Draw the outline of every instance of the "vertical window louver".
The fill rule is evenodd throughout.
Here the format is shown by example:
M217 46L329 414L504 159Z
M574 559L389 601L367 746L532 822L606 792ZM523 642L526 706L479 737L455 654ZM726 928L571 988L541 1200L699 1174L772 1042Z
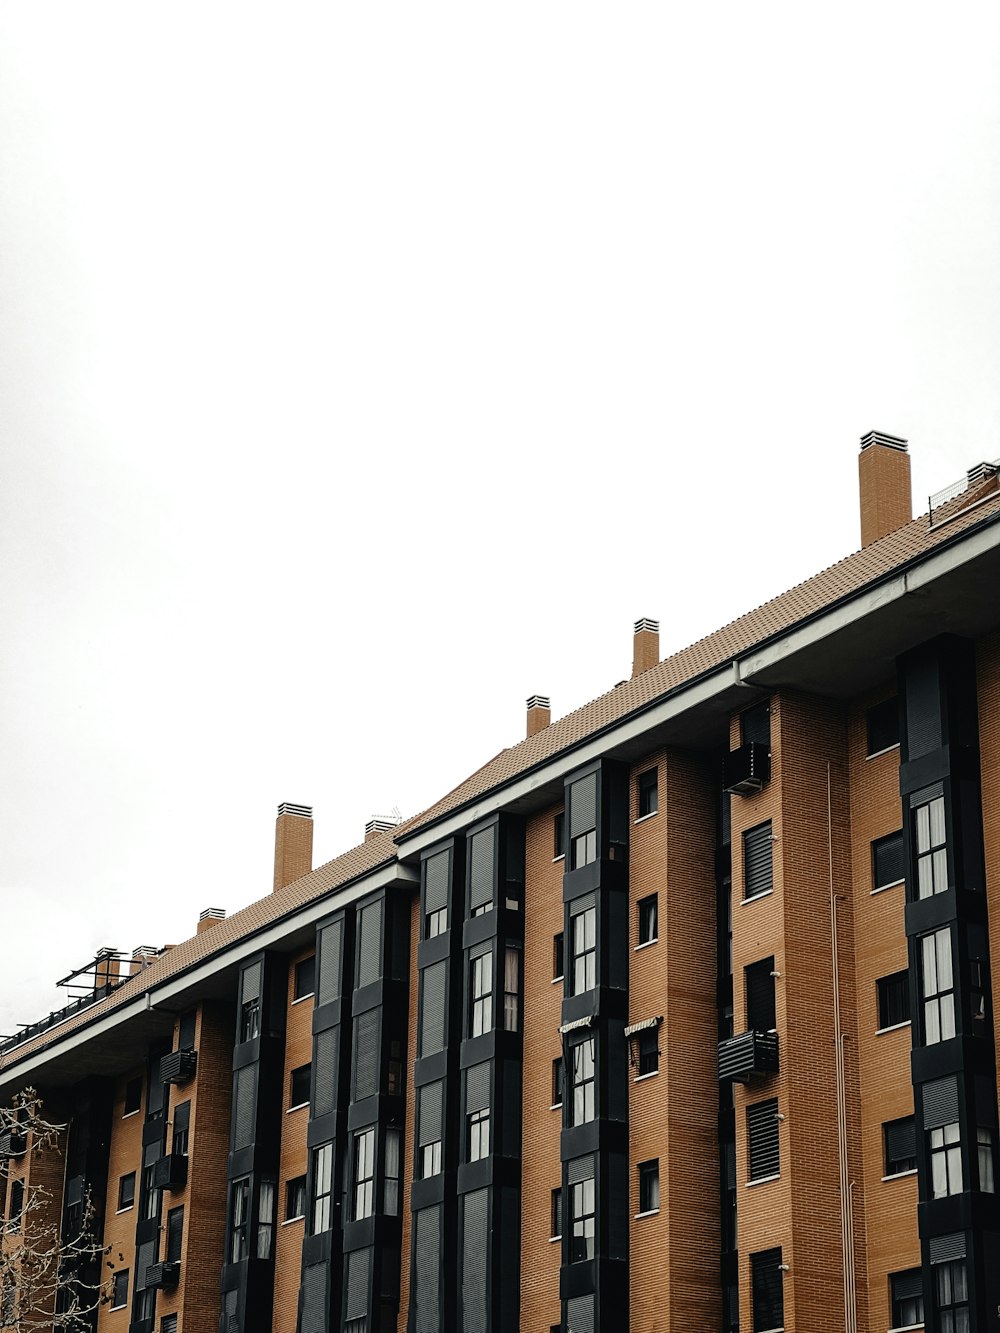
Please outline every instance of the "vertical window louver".
M319 966L317 986L317 1005L327 1004L340 998L341 990L343 922L338 920L318 932L318 944Z
M333 1027L317 1034L314 1040L314 1054L312 1084L313 1115L317 1117L330 1113L336 1106L338 1061L339 1027Z
M491 826L473 835L471 839L470 868L470 883L469 914L473 917L486 913L494 907L495 828Z
M378 980L381 974L381 948L382 904L381 900L377 900L363 907L359 914L358 937L358 961L356 987L360 988L373 983Z
M360 1100L374 1095L378 1086L379 1043L379 1029L380 1009L372 1009L357 1016L354 1025L354 1100Z
M569 785L570 836L569 841L571 869L576 869L597 860L597 774L593 773Z
M753 1309L753 1333L774 1333L784 1327L782 1274L781 1270L782 1252L779 1247L751 1255L751 1289Z
M421 975L420 1037L420 1055L424 1056L443 1050L445 1042L446 963L441 961L423 969Z
M450 871L450 852L446 850L429 857L424 863L424 938L432 938L444 932L448 927L448 895Z
M371 1254L369 1247L349 1252L346 1258L346 1304L345 1313L347 1321L365 1320L368 1312Z
M769 1099L747 1107L749 1180L758 1180L779 1175L779 1134L778 1103L776 1099Z
M773 887L773 849L771 820L744 831L743 838L744 864L744 899L748 900L770 891Z
M489 1188L464 1195L462 1206L463 1241L462 1246L462 1333L488 1333L487 1282L490 1249L489 1242Z
M441 1316L439 1289L441 1258L441 1217L440 1204L417 1211L414 1215L414 1302L415 1308L414 1333L440 1333L443 1323Z

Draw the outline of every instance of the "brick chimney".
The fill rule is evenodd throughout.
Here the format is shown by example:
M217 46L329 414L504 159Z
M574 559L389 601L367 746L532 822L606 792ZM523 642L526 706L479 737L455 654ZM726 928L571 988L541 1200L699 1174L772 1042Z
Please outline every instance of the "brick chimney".
M275 831L274 891L278 891L311 871L313 832L312 807L283 802L278 808Z
M551 707L549 697L537 695L533 695L527 699L527 722L526 735L528 739L548 727L551 721Z
M226 917L225 910L218 908L207 908L200 913L197 928L197 934L200 934L216 925Z
M872 430L860 440L859 474L861 543L865 547L897 530L912 520L910 464L906 440Z
M398 821L390 818L379 817L375 817L366 822L365 827L365 840L366 842L382 833L387 832L398 826Z
M659 621L643 618L635 622L634 629L633 662L632 679L659 663Z

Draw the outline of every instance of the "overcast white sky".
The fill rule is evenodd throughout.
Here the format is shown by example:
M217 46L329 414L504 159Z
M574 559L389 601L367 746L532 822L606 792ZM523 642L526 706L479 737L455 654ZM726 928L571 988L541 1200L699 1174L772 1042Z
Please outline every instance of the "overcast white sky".
M524 731L524 697L549 692L560 716L629 674L633 619L658 616L666 654L857 548L857 439L872 427L910 438L917 501L1000 451L1000 15L996 4L438 4L0 4L0 1033L63 1002L51 983L102 946L161 945L190 935L204 906L234 910L271 889L274 809L282 799L315 805L317 865L359 841L372 814L419 810Z

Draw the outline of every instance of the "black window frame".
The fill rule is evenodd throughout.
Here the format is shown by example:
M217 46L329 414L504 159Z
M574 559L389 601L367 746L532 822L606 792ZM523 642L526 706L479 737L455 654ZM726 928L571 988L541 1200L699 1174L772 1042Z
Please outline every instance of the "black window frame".
M553 818L553 860L556 861L564 858L566 849L565 842L565 810L556 813Z
M137 1176L135 1171L119 1176L118 1203L117 1208L118 1212L126 1211L134 1208L136 1200L136 1188Z
M748 1182L759 1182L780 1177L780 1138L779 1134L780 1116L777 1098L769 1098L746 1106L747 1140L747 1164Z
M955 950L950 926L946 925L918 937L920 955L921 1031L922 1045L927 1046L954 1039L958 1032L956 997ZM947 940L947 978L942 975L943 954L939 946L942 940ZM929 977L928 956L928 945L932 943L933 978ZM946 1020L950 1016L950 1029ZM941 985L946 979L950 984ZM929 989L929 984L933 984L934 990ZM933 1023L928 1022L933 1014ZM930 1037L929 1032L936 1032Z
M561 1187L551 1190L550 1211L550 1240L557 1240L562 1238L563 1230L563 1191Z
M351 1220L358 1221L375 1215L375 1186L377 1143L377 1125L370 1124L353 1131L351 1142L352 1200Z
M658 812L658 766L654 766L639 775L637 779L637 819L644 819Z
M942 1329L956 1329L958 1325L954 1317L956 1312L963 1310L968 1312L970 1308L968 1274L965 1257L933 1265L935 1312L938 1317L937 1328ZM960 1273L963 1299L954 1300ZM946 1324L940 1316L949 1314L951 1317Z
M909 969L904 970L876 979L877 1031L885 1031L911 1023L909 984Z
M903 830L899 829L871 842L872 892L877 893L905 882L905 840ZM898 868L898 874L892 874L892 868Z
M641 1030L637 1035L637 1064L638 1072L635 1079L644 1078L658 1072L659 1068L659 1025Z
M563 1106L565 1099L565 1063L561 1056L552 1060L552 1083L551 1094L552 1100L551 1104L552 1108Z
M569 1259L571 1263L593 1260L596 1253L596 1177L592 1174L578 1181L572 1182L569 1187L570 1203L570 1232Z
M752 1318L752 1333L775 1333L784 1327L782 1263L782 1251L780 1246L750 1254Z
M637 904L637 947L657 942L658 938L658 893L652 893L639 900Z
M493 945L491 944L470 955L469 963L469 1037L475 1037L484 1035L494 1030L494 1006L495 962Z
M287 1180L285 1190L285 1221L291 1221L305 1218L306 1214L307 1194L307 1178L305 1174Z
M574 1126L590 1123L597 1118L597 1047L596 1034L589 1032L571 1041L567 1052L568 1080L568 1094L567 1125Z
M767 819L743 831L742 838L743 903L753 902L773 892L774 882L773 849L773 820ZM751 890L751 877L747 868L752 865L754 882ZM766 847L767 852L765 876L763 852Z
M126 1308L128 1304L130 1269L115 1270L112 1280L112 1292L110 1300L110 1310L115 1310Z
M646 1161L638 1164L637 1168L638 1184L638 1212L640 1216L654 1213L660 1210L659 1170L659 1158Z
M922 1270L918 1268L889 1274L889 1291L891 1328L896 1329L923 1325L925 1321L922 1282Z
M776 1027L775 961L773 955L744 966L745 1015L747 1031L774 1032Z
M310 1235L323 1234L333 1228L333 1200L334 1144L331 1140L312 1149L311 1196L309 1207Z
M592 899L581 900L580 910L572 911L570 917L571 935L572 995L579 995L595 989L598 983L598 926L597 903ZM593 943L588 943L588 921L593 925ZM578 932L582 935L583 948L578 949Z
M293 986L293 1002L297 1002L315 994L316 976L316 954L314 953L295 964Z
M911 1115L883 1122L883 1163L885 1178L909 1174L916 1171L917 1165L915 1127L915 1117Z
M897 696L893 696L871 707L866 710L866 757L870 758L900 746L899 708Z
M465 1160L470 1163L483 1160L490 1155L491 1126L491 1108L487 1106L477 1110L468 1112L466 1118Z
M961 1194L965 1188L965 1170L962 1158L962 1138L960 1121L953 1121L926 1129L928 1173L931 1199L942 1199ZM938 1188L942 1180L945 1187Z
M565 976L565 939L564 932L560 931L553 936L553 981L563 980Z
M249 1229L251 1206L251 1194L252 1180L248 1174L233 1180L230 1184L229 1233L227 1239L226 1255L228 1263L237 1263L249 1257Z
M289 1100L288 1111L309 1105L311 1097L312 1066L311 1062L292 1069L289 1075Z
M126 1081L124 1095L124 1105L122 1118L140 1112L142 1108L143 1078L141 1075Z

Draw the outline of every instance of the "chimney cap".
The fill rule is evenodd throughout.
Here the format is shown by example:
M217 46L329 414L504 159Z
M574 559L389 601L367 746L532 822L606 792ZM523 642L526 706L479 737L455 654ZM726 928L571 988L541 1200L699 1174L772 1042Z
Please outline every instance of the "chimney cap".
M199 921L209 920L220 920L225 919L226 915L225 909L211 907L203 910L199 916Z
M398 826L401 821L397 818L375 817L366 822L365 827L365 833L366 839L370 834L386 832Z
M873 430L861 437L861 451L877 444L903 452L908 452L908 440Z
M536 708L546 709L550 709L551 705L550 697L535 694L526 699L526 705L529 710Z
M659 633L660 627L659 621L651 618L643 617L636 621L634 625L634 633L647 632Z
M294 803L282 802L278 807L278 816L289 815L293 815L307 819L311 819L313 815L313 807Z

